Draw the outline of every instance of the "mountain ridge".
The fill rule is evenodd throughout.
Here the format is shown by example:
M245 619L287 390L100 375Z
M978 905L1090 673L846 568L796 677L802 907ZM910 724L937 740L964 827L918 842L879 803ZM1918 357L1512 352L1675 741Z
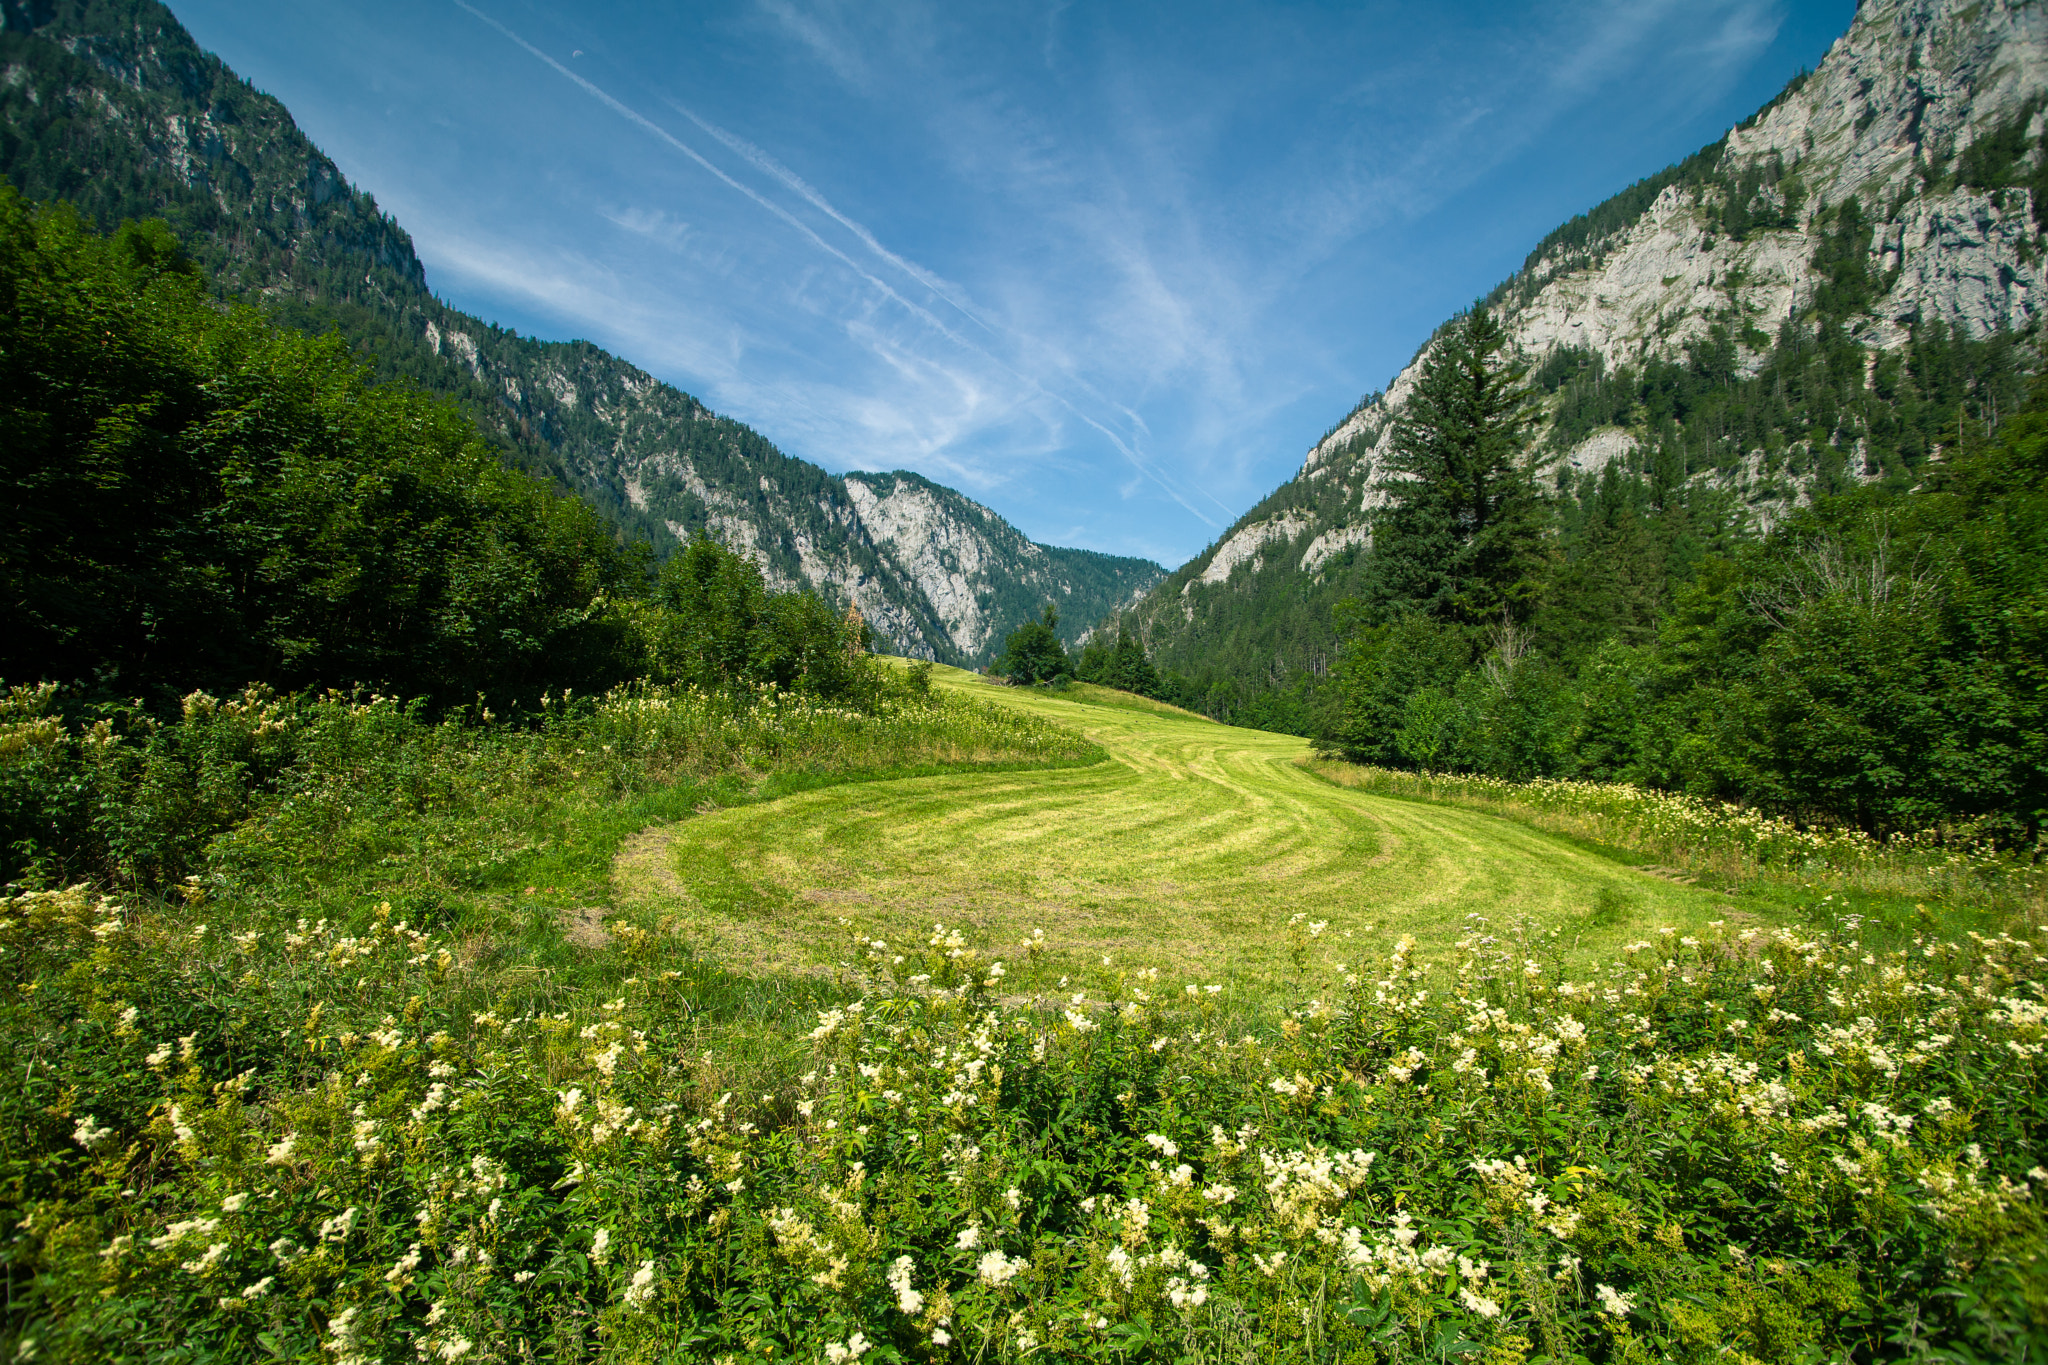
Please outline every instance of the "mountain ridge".
M1615 470L1681 490L1703 541L1768 527L1789 509L1840 479L1904 478L1939 451L1919 435L1899 446L1903 406L1885 391L1900 371L1921 387L1922 352L1935 345L1991 343L2038 329L2041 312L2048 155L2040 148L2048 96L2048 11L2011 0L1869 0L1819 64L1710 146L1638 182L1547 234L1515 273L1477 300L1498 313L1545 399L1544 444L1579 491ZM1238 696L1329 671L1339 645L1333 609L1355 589L1388 486L1384 471L1396 420L1442 327L1384 389L1367 396L1310 448L1296 474L1239 518L1200 555L1168 575L1117 621L1135 628L1159 662ZM1810 338L1834 327L1861 351L1866 411L1804 429L1691 431L1686 413L1653 411L1674 368L1736 386L1770 372L1779 383ZM1625 376L1637 402L1600 410L1610 395L1586 393ZM1997 408L1997 394L1980 383L1958 405ZM1863 400L1848 391L1823 396L1843 410Z
M511 462L589 500L622 528L662 549L701 530L754 558L775 588L808 587L859 609L889 646L909 654L968 664L991 657L1003 631L1038 614L1038 592L1061 606L1069 638L1165 572L1152 562L1040 546L964 494L930 483L916 518L884 518L891 548L882 545L845 478L782 452L759 433L589 342L528 339L452 308L433 295L408 234L317 149L284 108L202 50L158 0L5 0L0 5L0 169L30 198L68 201L104 230L124 218L165 217L223 294L260 303L278 322L310 331L338 330L383 380L406 380L455 400ZM913 523L953 546L946 554L925 554L901 538ZM975 564L971 573L949 569L946 556Z

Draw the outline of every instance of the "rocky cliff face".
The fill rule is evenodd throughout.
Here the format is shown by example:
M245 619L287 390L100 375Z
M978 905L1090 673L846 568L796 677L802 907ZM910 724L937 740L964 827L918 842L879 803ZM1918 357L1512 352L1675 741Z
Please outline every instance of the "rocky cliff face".
M261 303L282 323L339 332L386 378L411 380L458 402L514 461L590 500L625 527L662 547L702 530L753 557L776 587L808 587L857 606L891 647L962 664L985 660L991 641L1052 599L1079 625L1098 617L1164 572L1154 564L1038 547L983 506L910 475L866 476L858 486L781 452L759 434L589 343L546 343L518 336L447 307L432 295L408 235L303 135L281 104L255 90L199 47L157 0L0 2L0 171L32 199L67 200L105 229L125 218L165 217L226 296ZM876 490L921 487L908 501Z
M1507 325L1523 362L1535 368L1564 351L1608 370L1677 358L1721 335L1732 343L1734 375L1756 373L1786 321L1805 317L1824 282L1816 259L1846 200L1856 199L1868 233L1860 243L1879 289L1851 327L1874 372L1883 353L1905 347L1915 327L1939 320L1955 335L1976 338L2034 328L2043 309L2042 133L2048 97L2048 9L2030 0L1869 0L1817 69L1715 145L1552 234L1487 301ZM1379 475L1397 417L1429 352L1427 344L1385 390L1361 404L1308 452L1297 476L1233 525L1216 545L1162 582L1134 613L1163 658L1189 656L1192 640L1239 634L1276 591L1334 599L1386 493ZM1797 480L1766 478L1760 451L1698 476L1742 496L1752 522L1766 524L1803 491ZM1623 423L1584 435L1562 452L1571 470L1594 473L1637 452L1649 432ZM2009 162L2032 184L1972 185L1972 169ZM1316 668L1318 658L1275 659L1274 668Z
M1050 603L1060 610L1060 635L1072 646L1110 609L1127 604L1165 574L1151 561L1041 545L1029 541L990 509L910 472L887 474L852 473L844 477L847 493L865 531L909 580L917 584L947 625L949 643L964 657L983 660L999 650L1006 633Z

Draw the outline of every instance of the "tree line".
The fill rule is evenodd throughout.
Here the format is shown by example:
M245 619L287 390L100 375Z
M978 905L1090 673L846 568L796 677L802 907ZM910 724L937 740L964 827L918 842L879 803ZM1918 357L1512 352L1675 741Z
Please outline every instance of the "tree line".
M1992 432L1969 422L1917 470L1917 482L1879 481L1821 495L1757 541L1716 546L1697 556L1674 589L1656 540L1615 476L1578 507L1578 558L1564 561L1554 527L1561 500L1546 473L1556 454L1528 440L1531 391L1498 323L1482 308L1461 321L1433 352L1396 434L1391 500L1376 521L1363 592L1346 607L1350 633L1335 683L1341 706L1316 743L1359 762L1517 777L1561 776L1639 782L1894 836L1935 828L1968 830L2008 845L2035 845L2048 809L2048 459L2048 392L2039 381ZM1840 341L1823 315L1817 347Z
M645 542L623 540L595 509L503 464L471 418L404 382L381 384L338 337L311 338L211 296L202 272L163 222L128 222L103 237L67 207L35 208L0 180L0 469L10 508L0 523L0 677L11 683L59 682L78 703L132 701L163 710L192 690L356 688L423 700L433 708L530 705L550 690L599 690L641 676L714 688L770 686L859 701L880 684L861 660L870 637L856 613L841 616L811 594L769 592L756 565L701 538L657 569Z

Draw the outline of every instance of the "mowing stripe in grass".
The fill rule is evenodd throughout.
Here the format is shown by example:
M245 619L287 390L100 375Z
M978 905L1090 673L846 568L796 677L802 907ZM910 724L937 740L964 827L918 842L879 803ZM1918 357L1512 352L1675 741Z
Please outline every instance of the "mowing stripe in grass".
M1689 932L1730 913L1727 896L1645 875L1580 846L1493 816L1378 797L1333 786L1300 769L1307 741L1145 708L1085 685L1062 693L1007 688L956 670L936 669L938 684L1054 720L1100 744L1112 761L1083 769L941 775L837 786L705 815L636 840L616 869L624 909L667 918L734 969L752 973L828 970L848 959L849 930L894 945L924 941L936 923L959 927L1009 966L1012 989L1048 991L1101 983L1105 956L1113 971L1159 967L1179 979L1232 984L1240 1000L1297 990L1291 915L1329 924L1309 948L1314 970L1380 957L1392 935L1413 934L1425 953L1446 952L1480 914L1496 928L1521 915L1557 929L1568 952L1591 957L1659 925ZM1027 964L1020 943L1041 927L1054 948Z

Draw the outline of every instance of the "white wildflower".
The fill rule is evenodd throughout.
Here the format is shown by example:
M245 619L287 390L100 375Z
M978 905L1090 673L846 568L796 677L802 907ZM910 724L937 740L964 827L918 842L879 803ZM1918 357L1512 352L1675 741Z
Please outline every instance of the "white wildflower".
M652 1300L655 1290L654 1260L647 1259L640 1262L624 1295L625 1304L637 1311L643 1311Z
M887 1284L895 1294L899 1310L905 1314L914 1316L922 1311L926 1298L912 1287L912 1277L916 1264L910 1255L896 1257L887 1274Z

